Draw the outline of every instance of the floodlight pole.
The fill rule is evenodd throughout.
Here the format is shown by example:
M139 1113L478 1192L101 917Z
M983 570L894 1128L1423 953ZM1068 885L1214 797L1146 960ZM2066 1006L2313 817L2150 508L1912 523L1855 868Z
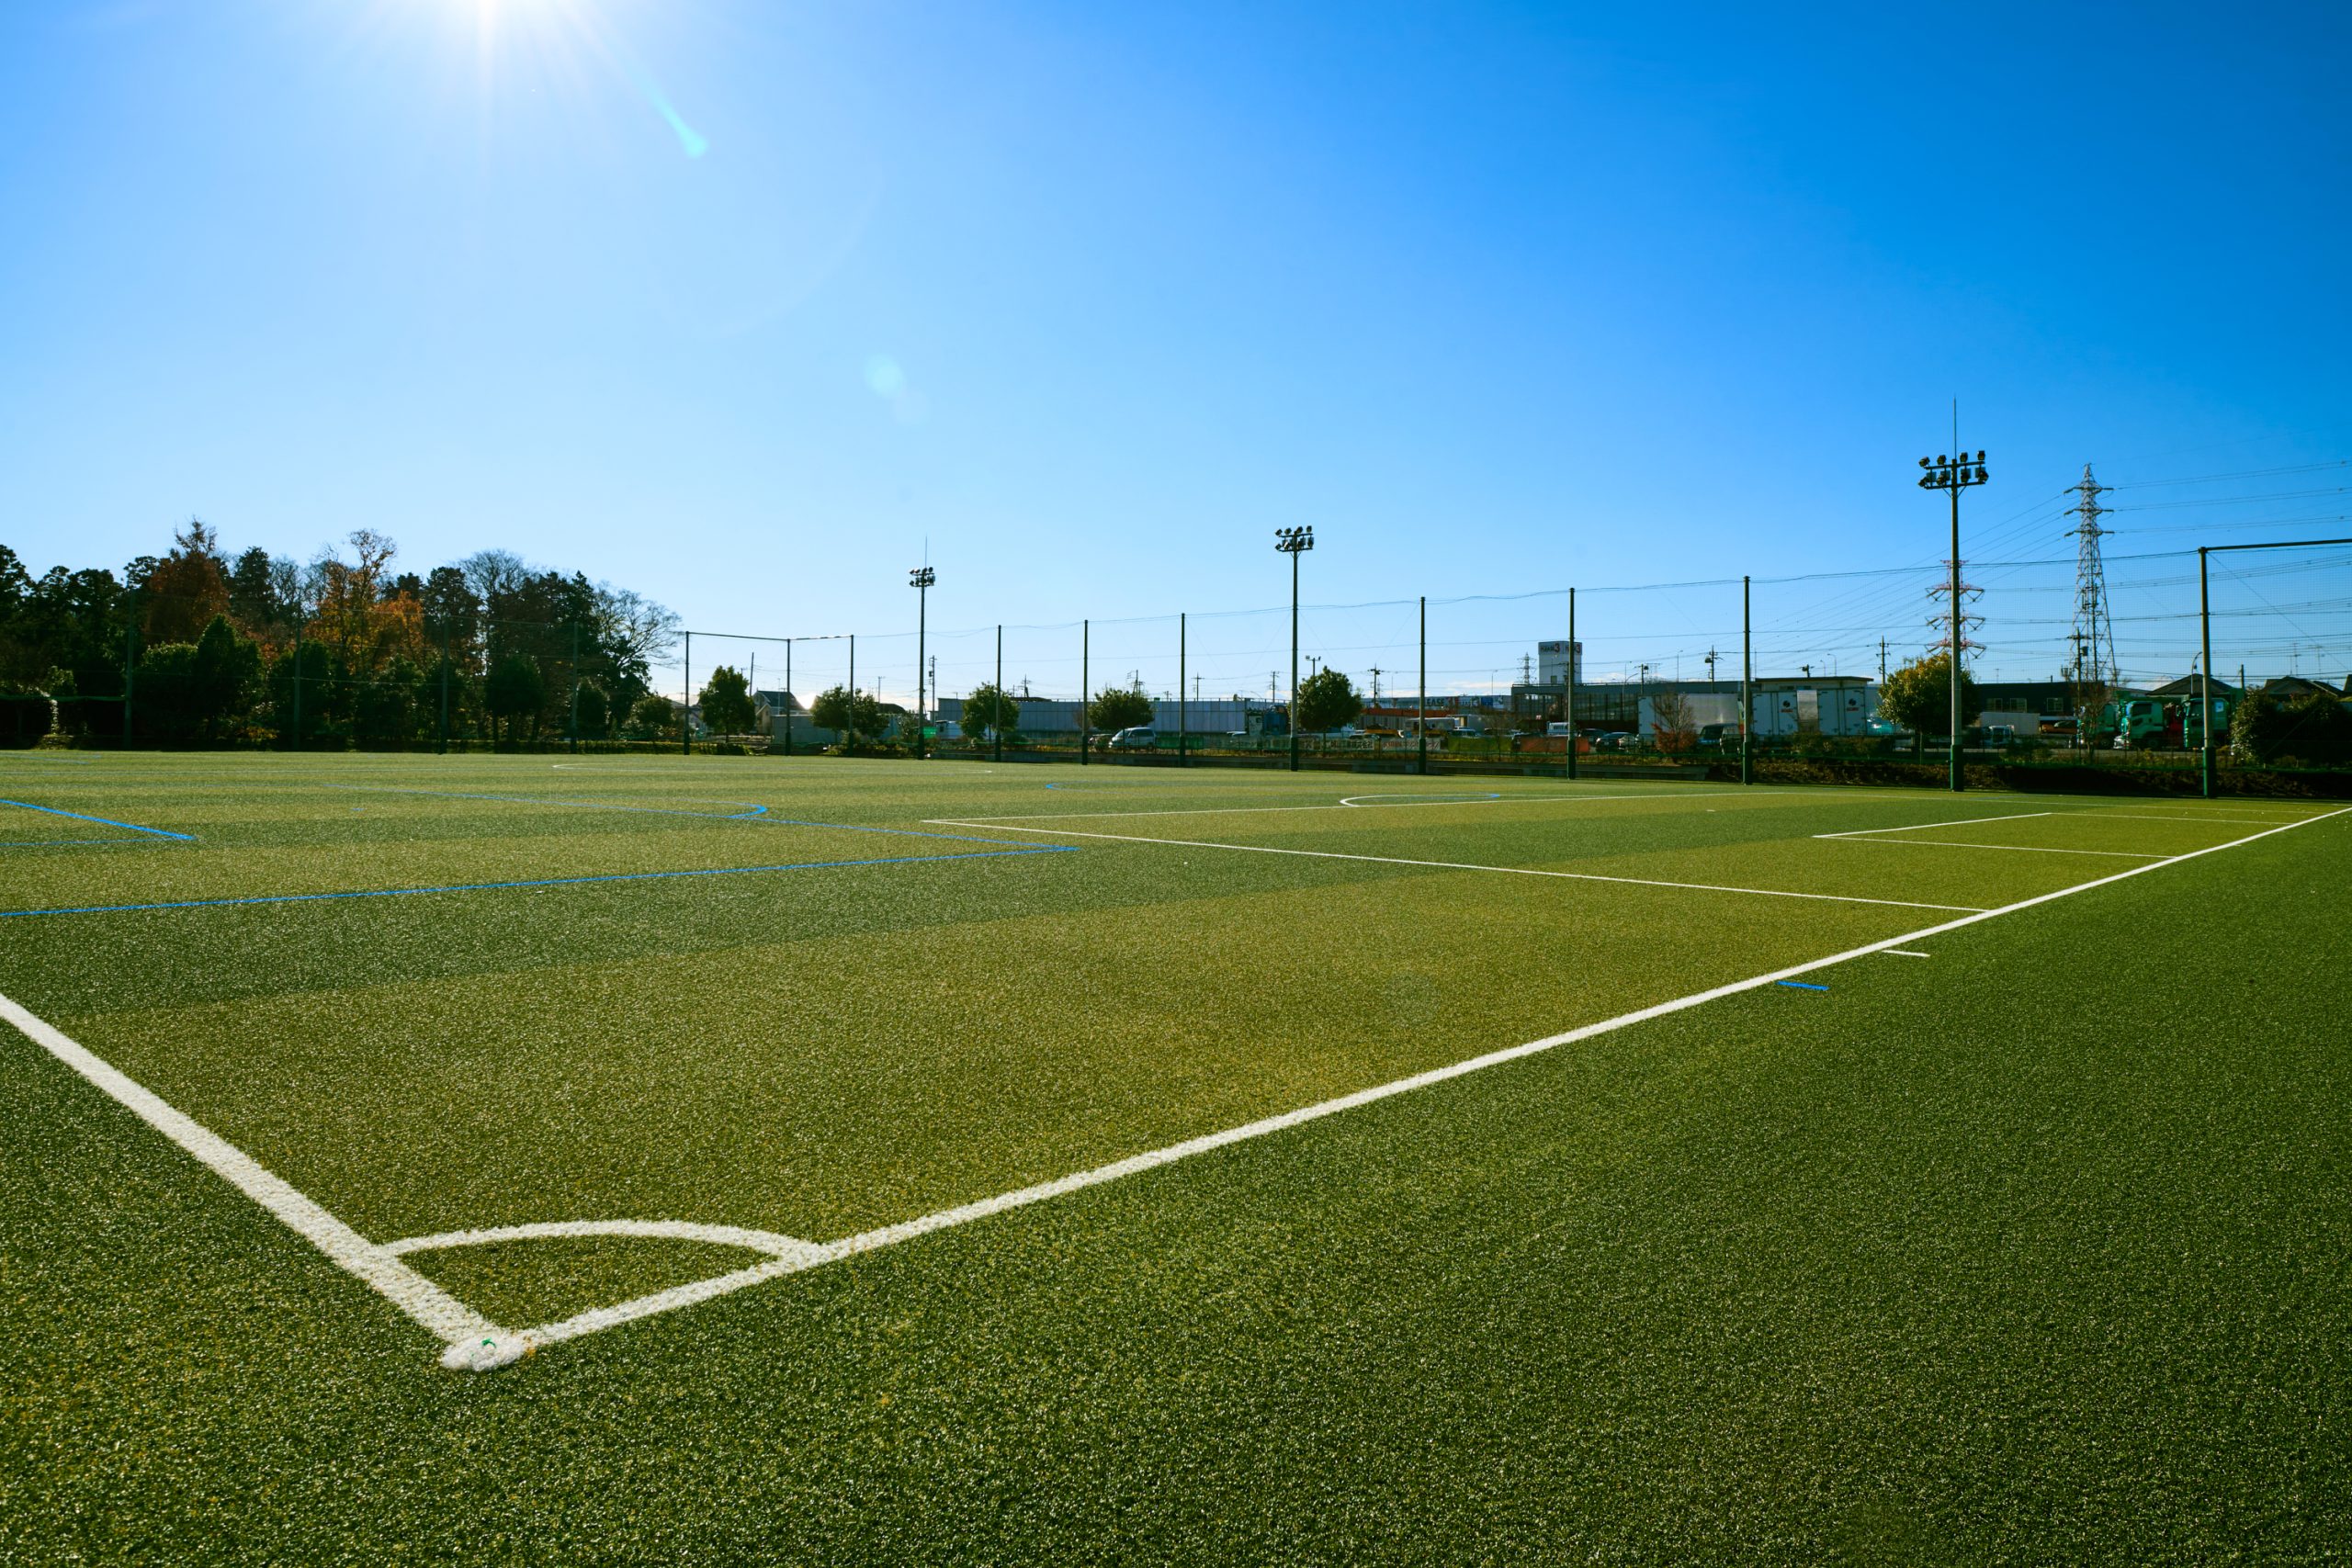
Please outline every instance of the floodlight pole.
M1313 531L1311 525L1277 529L1277 552L1288 555L1293 562L1293 597L1291 621L1291 700L1288 718L1290 771L1298 772L1300 761L1298 661L1299 595L1299 556L1314 547Z
M681 735L682 755L691 755L691 718L692 698L691 675L691 630L684 632L682 673Z
M847 755L854 748L855 732L854 723L857 711L855 700L858 694L854 673L854 634L848 634L848 682L847 692L849 702L847 709L848 722L842 745L842 754Z
M1002 712L1004 705L1001 661L1002 626L999 623L996 632L995 674L990 728L992 739L992 761L1001 762L1002 752Z
M1973 460L1964 450L1954 457L1920 457L1919 466L1923 471L1917 481L1921 489L1947 489L1951 498L1951 556L1948 561L1951 628L1948 671L1950 712L1949 788L1955 793L1963 789L1962 754L1962 665L1966 643L1960 544L1960 497L1965 489L1986 482L1985 452L1979 450Z
M924 661L927 624L927 590L935 581L934 570L926 565L910 571L910 583L919 591L918 664L915 716L915 753L919 760L925 756L923 695L925 677Z
M1091 745L1090 683L1089 660L1091 650L1091 620L1081 619L1081 688L1080 697L1080 762L1082 766L1089 764Z
M792 705L796 699L793 690L792 655L794 639L787 637L785 641L786 659L786 680L785 683L786 703L785 718L785 753L788 757L792 754L793 738L793 724Z
M1748 575L1742 575L1742 604L1743 618L1740 740L1740 783L1744 785L1753 784L1753 778L1750 732L1753 721L1752 680L1751 581Z
M1568 644L1564 686L1563 712L1566 728L1566 777L1572 781L1577 777L1577 734L1574 715L1577 655L1576 602L1576 590L1572 585L1568 591Z
M1419 597L1419 666L1417 702L1417 773L1427 774L1427 731L1426 594Z

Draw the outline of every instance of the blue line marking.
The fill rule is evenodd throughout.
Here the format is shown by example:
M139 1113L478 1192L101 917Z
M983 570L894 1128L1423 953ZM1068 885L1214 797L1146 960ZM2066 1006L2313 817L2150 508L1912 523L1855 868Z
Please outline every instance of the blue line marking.
M194 841L195 836L132 824L12 800L0 800L0 806L8 806L122 829L164 839L185 841Z
M839 831L913 837L1018 848L1023 841L997 840L970 835L886 827L843 824L764 816L767 807L755 805L750 812L729 814L706 813L595 802L406 789L389 786L328 785L351 790L582 808L668 815L716 820L745 820L756 818L763 825L801 826Z
M1020 855L1077 852L1074 847L1025 845L1014 849L833 862L604 874L461 885L202 899L115 906L74 907L0 911L0 919L59 915L127 912L383 897L753 874L1012 857Z
M714 813L633 806L612 803L401 788L392 786L330 785L324 786L368 793L388 793L435 797L489 801L684 817L704 819L727 820L743 819L763 816L767 809L766 806L738 802L729 804L750 805L750 810L733 813Z
M0 842L0 851L39 847L98 846L143 848L158 848L165 846L137 839L129 840L117 838L106 840L24 840Z
M1782 980L1776 983L1780 986L1791 988L1797 988L1825 992L1830 988L1826 986L1788 980Z

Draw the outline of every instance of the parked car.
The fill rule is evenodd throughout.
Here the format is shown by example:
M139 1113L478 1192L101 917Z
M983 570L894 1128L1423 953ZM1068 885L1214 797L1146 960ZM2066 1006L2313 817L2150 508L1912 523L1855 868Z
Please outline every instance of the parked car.
M1155 730L1147 727L1133 727L1115 732L1105 743L1108 750L1156 750L1159 738Z
M1703 724L1697 731L1696 745L1703 749L1716 749L1737 744L1742 728L1735 722Z
M1895 737L1903 733L1899 726L1885 718L1873 716L1864 720L1863 734L1868 737L1880 739Z
M2014 727L2007 725L1990 725L1984 727L1982 733L1983 744L1989 748L2006 748L2015 744L2017 737Z

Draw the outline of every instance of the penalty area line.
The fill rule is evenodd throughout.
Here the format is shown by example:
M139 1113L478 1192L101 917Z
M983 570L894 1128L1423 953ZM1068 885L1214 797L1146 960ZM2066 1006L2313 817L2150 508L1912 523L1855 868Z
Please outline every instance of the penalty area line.
M1755 991L1862 957L2021 911L2352 811L2347 807L1994 908L1699 992L1584 1026L1130 1156L1066 1176L813 1247L808 1250L505 1336L480 1355L460 1345L444 1354L445 1366L484 1368L506 1364L535 1348L708 1301L762 1283L1163 1167L1742 993Z
M1984 908L1851 896L1685 882L1469 863L1454 863L1359 853L1102 833L1062 829L1007 827L1004 830L1042 833L1128 842L1391 864L1420 868L1487 873L1751 896L1973 913L1983 912ZM968 826L973 824L944 819L927 819L951 826Z

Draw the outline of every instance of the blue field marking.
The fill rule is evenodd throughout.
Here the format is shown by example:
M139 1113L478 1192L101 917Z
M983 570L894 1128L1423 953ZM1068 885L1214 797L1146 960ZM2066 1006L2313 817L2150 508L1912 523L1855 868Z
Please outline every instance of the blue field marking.
M1775 983L1781 987L1816 991L1826 992L1829 989L1828 986L1789 980L1782 980Z
M460 885L230 897L112 906L72 907L0 911L0 919L159 910L416 896L682 878L1001 858L1041 853L1079 852L1074 846L1023 845L1015 848L943 854L890 857L824 863L805 863L741 867L632 873Z
M751 811L729 814L705 813L594 802L397 788L393 786L329 785L334 788L464 799L667 815L715 820L757 820L761 825L797 826L848 832L913 837L1006 847L1023 847L1020 841L900 828L845 824L766 816L766 806L754 806Z
M0 806L17 807L121 829L166 840L194 842L195 835L176 832L85 815L15 800L0 800Z
M114 838L103 840L73 840L0 841L0 850L11 850L41 847L118 847L153 849L166 847L148 840Z
M733 813L714 813L634 806L612 803L404 788L395 786L331 785L324 786L368 793L387 793L413 795L662 815L717 820L740 820L765 816L766 806L740 802L729 803L750 806L749 810Z

